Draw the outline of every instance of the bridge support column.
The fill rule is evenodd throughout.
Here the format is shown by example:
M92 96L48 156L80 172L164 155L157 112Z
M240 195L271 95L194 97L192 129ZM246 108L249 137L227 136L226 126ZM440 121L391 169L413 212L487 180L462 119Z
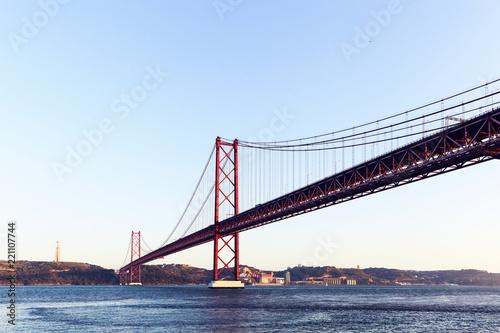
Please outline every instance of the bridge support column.
M124 272L120 272L120 285L125 285L127 284L128 272L126 271L122 271Z
M131 262L133 262L135 257L137 259L141 257L141 248L140 244L141 240L140 232L132 232L131 247ZM141 280L141 265L135 266L130 266L130 280L129 285L133 286L136 285L142 285Z
M213 281L209 284L209 288L243 288L244 284L239 279L239 234L220 234L219 221L221 214L226 214L225 218L238 214L238 141L236 140L232 143L224 142L218 137L216 141L216 170L214 234L214 252L213 275ZM219 280L219 276L226 268L233 276L233 280Z

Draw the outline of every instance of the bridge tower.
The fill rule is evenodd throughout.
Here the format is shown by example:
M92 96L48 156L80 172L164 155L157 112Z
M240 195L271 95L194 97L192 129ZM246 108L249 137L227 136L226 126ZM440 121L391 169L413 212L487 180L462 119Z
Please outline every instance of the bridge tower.
M140 243L141 241L140 232L141 231L137 232L132 231L131 248L131 262L141 257L141 248ZM129 285L141 285L141 267L142 266L139 265L135 266L131 266L130 271L130 281Z
M134 265L130 266L130 271L120 271L120 284L123 285L129 284L130 285L142 285L141 280L141 265L132 266ZM131 263L136 259L141 258L141 244L140 246L141 240L140 231L136 232L132 231L131 240ZM129 274L130 272L130 280L128 281Z
M215 208L214 227L214 251L213 274L213 280L209 285L210 288L243 288L244 284L239 279L239 236L238 232L230 234L221 234L219 231L219 221L233 215L237 215L239 212L238 202L239 198L238 189L238 139L231 143L222 141L218 136L216 142ZM218 280L219 276L227 268L232 274L234 278L232 281L222 280Z

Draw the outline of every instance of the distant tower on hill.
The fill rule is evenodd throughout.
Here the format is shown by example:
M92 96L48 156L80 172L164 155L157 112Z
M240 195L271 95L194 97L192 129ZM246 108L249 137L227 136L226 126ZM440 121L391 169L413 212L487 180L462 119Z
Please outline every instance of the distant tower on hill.
M55 255L55 262L61 262L61 253L60 244L59 246L60 241L55 242L57 243Z
M286 285L290 284L291 281L290 276L290 272L286 272L285 279L285 284L288 284Z

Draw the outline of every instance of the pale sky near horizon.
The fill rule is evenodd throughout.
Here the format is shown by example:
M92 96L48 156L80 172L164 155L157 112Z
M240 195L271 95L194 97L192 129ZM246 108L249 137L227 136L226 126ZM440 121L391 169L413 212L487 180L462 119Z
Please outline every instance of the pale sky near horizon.
M301 138L347 128L415 107L500 77L500 46L498 42L500 2L496 1L264 1L229 0L165 1L0 1L0 161L0 212L1 258L6 258L7 222L17 220L18 258L24 260L53 260L57 241L61 241L63 261L86 262L116 269L122 265L132 230L141 232L149 245L156 248L166 237L181 214L180 208L189 198L217 136L244 139L256 137L269 126L276 111L285 108L295 116L283 130L274 134L277 140ZM475 268L500 273L500 218L497 211L500 161L493 161L248 231L240 234L240 263L266 269L282 269L304 263L342 267L382 267L423 270ZM206 244L152 263L175 263L212 268L212 244ZM90 147L82 144L96 128L103 133ZM69 151L80 148L89 153L80 160L68 158ZM64 165L69 169L54 169L54 165ZM370 42L360 36L368 31ZM123 95L133 95L135 99L124 99Z

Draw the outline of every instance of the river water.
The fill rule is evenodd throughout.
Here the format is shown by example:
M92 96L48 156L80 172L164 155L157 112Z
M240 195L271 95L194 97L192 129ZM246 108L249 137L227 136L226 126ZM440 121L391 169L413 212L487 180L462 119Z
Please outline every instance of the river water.
M405 286L393 287L363 286L287 286L277 287L255 286L247 287L243 290L210 290L205 286L18 286L16 292L16 326L8 325L9 316L3 315L0 331L45 332L233 332L500 332L500 288L474 287L437 287ZM0 292L7 297L7 289L0 286ZM6 315L9 299L4 297Z

